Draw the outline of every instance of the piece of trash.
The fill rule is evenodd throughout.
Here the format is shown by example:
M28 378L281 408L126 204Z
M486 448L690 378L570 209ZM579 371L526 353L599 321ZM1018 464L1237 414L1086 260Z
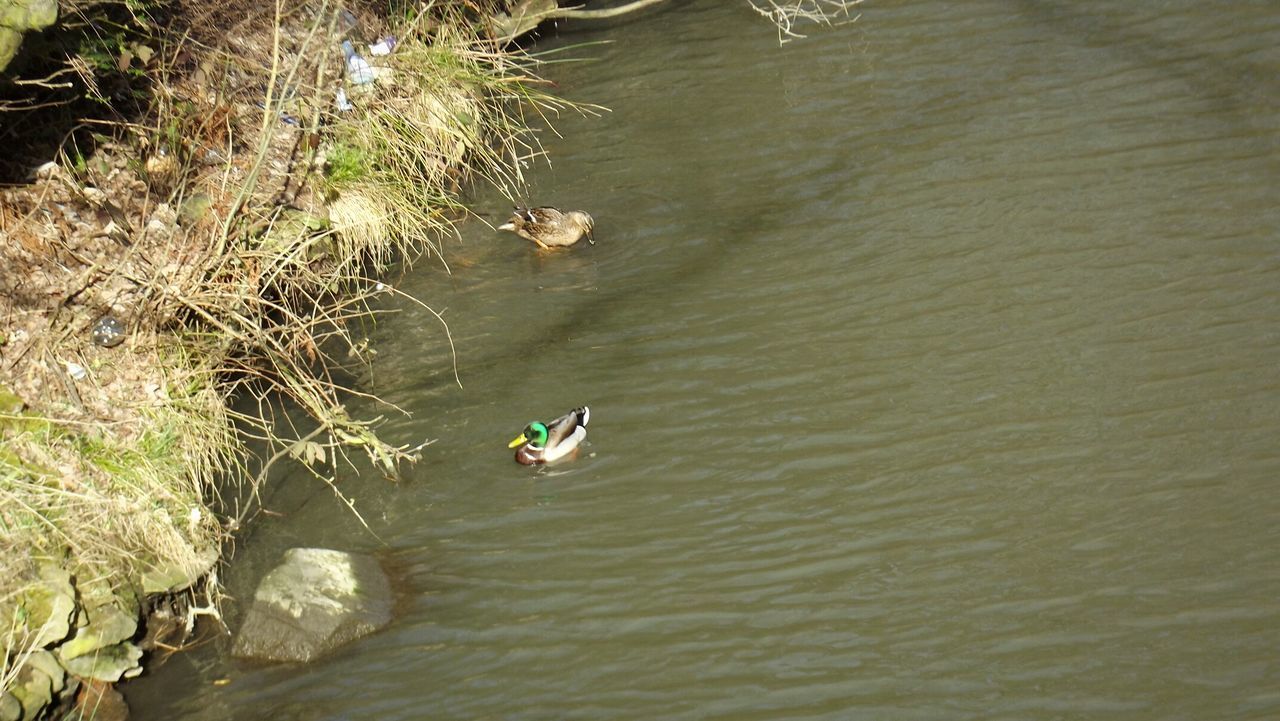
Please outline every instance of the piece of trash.
M381 282L377 282L375 285L375 292L383 292L387 290L388 286Z
M286 124L297 126L300 124L297 118L282 111L278 111L277 114L281 121ZM255 101L255 106L261 109L266 109L266 105L261 101Z
M376 43L368 46L369 53L373 56L385 56L391 54L397 43L396 37L388 35Z
M92 339L94 343L102 347L110 348L120 344L125 338L125 327L120 321L111 316L104 316L95 323L92 332Z
M373 70L368 61L354 51L354 47L350 41L343 41L341 47L346 60L348 77L351 82L357 85L365 85L373 82L374 78Z
M72 378L78 381L87 377L88 371L82 366L74 362L66 361L65 364L67 372L71 375Z
M337 107L340 112L347 112L353 110L353 105L349 102L344 88L338 88L336 95L336 101Z
M218 150L208 147L204 147L200 159L203 164L210 165L225 163L225 158Z

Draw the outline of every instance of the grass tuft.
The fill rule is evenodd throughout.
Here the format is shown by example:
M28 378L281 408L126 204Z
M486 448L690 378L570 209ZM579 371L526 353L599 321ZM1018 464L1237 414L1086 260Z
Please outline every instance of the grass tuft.
M343 402L368 395L345 381L369 362L363 332L383 291L376 278L391 266L426 254L444 263L442 241L468 213L459 196L475 183L490 183L513 200L522 195L524 166L544 155L534 128L565 111L594 112L556 99L535 73L539 60L502 49L468 20L476 2L426 2L391 30L401 41L394 54L378 61L380 78L367 93L347 87L354 109L341 114L333 107L334 89L343 83L340 14L327 3L233 5L236 28L222 48L201 43L199 32L159 37L141 65L151 86L150 109L140 118L93 124L98 153L70 141L36 188L14 194L21 202L0 205L0 263L13 270L0 283L0 315L9 324L0 335L0 624L12 621L0 674L2 692L33 636L20 601L47 562L67 568L76 579L105 579L129 589L182 588L211 569L218 547L247 519L267 468L249 474L245 448L250 440L266 446L262 466L293 457L341 495L340 472L357 453L390 477L423 446L381 438L378 418L352 418ZM111 312L128 329L128 341L112 351L87 341L93 321ZM120 48L138 55L138 43L113 40L104 57L121 66ZM246 479L250 485L223 501L216 490L225 479ZM303 409L310 427L291 426L285 407ZM246 399L253 410L233 413L231 403ZM60 277L70 286L35 287ZM440 343L453 343L442 319Z

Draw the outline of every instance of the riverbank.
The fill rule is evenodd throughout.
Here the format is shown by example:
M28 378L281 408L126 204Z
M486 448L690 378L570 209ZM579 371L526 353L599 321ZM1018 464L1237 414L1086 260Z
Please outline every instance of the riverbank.
M543 117L566 107L544 92L528 57L502 48L484 24L501 4L429 3L397 21L360 7L336 11L321 2L286 8L233 2L212 6L177 3L164 18L141 18L103 47L81 89L114 111L88 121L71 117L53 156L23 153L31 174L0 193L0 319L0 617L5 622L0 719L35 718L52 702L101 698L103 686L140 673L145 652L178 648L200 614L217 615L217 565L226 542L254 512L252 499L263 472L250 469L246 441L265 447L267 459L301 462L340 495L344 455L363 452L389 478L421 445L380 438L374 420L348 417L342 400L358 390L337 380L366 363L370 352L361 330L379 293L397 292L377 280L393 260L442 257L440 246L466 212L458 193L478 178L516 198L523 164L541 152L523 112ZM282 403L305 409L310 428L279 427ZM27 102L13 124L50 128ZM231 402L257 401L253 413L232 413ZM82 46L71 63L93 64Z

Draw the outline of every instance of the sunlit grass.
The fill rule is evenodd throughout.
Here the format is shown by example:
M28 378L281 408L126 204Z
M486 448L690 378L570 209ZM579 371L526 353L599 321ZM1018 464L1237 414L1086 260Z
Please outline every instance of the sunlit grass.
M426 253L444 260L443 241L467 212L460 195L475 183L488 183L514 200L523 194L525 167L543 154L536 132L563 111L594 111L557 100L535 73L540 60L501 49L468 23L461 4L429 2L394 30L401 45L381 63L393 74L365 93L350 92L354 110L340 114L332 108L335 78L324 71L336 61L330 37L335 15L318 14L286 43L278 22L261 58L211 56L203 65L205 94L191 92L172 68L154 68L154 118L120 127L122 136L143 136L152 162L167 148L172 162L145 165L156 196L148 201L172 205L184 234L157 251L153 270L110 268L115 278L147 291L139 322L151 354L119 355L114 363L156 363L161 380L123 422L100 423L23 410L0 396L0 625L10 623L0 687L5 689L34 630L24 626L22 594L39 582L38 568L45 562L70 569L77 579L101 579L147 592L207 573L219 547L247 516L249 505L220 504L216 489L229 478L252 484L240 497L252 499L267 470L246 472L244 445L251 438L268 449L263 466L291 456L343 498L337 477L349 454L361 454L389 477L422 446L380 438L377 419L352 417L343 402L371 396L345 383L347 365L368 363L364 324L376 313L380 272ZM301 118L295 126L280 123L280 102L269 92L254 123L245 121L260 88L297 87L290 111ZM73 148L65 154L72 179L81 183L90 163ZM303 191L310 204L279 201L278 187ZM281 412L286 404L305 412L310 427L294 427L297 415ZM39 350L53 359L75 355L51 344ZM240 98L219 73L239 75ZM442 320L440 342L453 344ZM228 410L236 398L247 411Z

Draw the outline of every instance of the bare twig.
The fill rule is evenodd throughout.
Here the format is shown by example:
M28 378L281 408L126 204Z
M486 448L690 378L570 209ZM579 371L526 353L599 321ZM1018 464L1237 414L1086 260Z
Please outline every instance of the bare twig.
M550 19L559 18L590 19L608 19L637 11L649 6L666 1L664 0L634 0L633 2L617 7L598 10L582 10L581 6L560 8L547 14L546 18Z
M756 12L770 20L778 29L780 44L806 37L794 29L798 23L805 22L828 26L842 25L856 21L859 16L850 14L851 9L863 0L790 0L783 2L776 0L749 0L751 6Z

